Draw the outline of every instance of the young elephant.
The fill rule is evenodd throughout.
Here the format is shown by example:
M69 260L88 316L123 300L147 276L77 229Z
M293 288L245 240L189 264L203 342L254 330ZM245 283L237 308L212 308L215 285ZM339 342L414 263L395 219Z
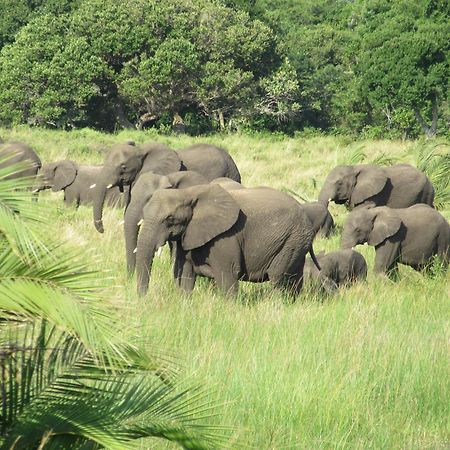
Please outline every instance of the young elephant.
M8 179L14 179L22 177L32 177L36 175L42 164L39 157L31 147L23 143L18 142L4 143L0 143L0 169L15 164L26 164L28 167L22 169L5 178Z
M53 163L45 164L42 168L40 177L41 181L40 186L35 190L39 191L51 188L55 192L64 190L64 201L67 205L75 203L77 208L81 204L91 204L93 200L93 188L102 169L102 166L88 166L78 165L75 161L69 160L61 160ZM123 195L119 192L119 188L108 189L107 198L107 203L111 206L123 206L126 200Z
M321 233L325 237L329 237L335 227L334 221L331 215L326 206L318 202L309 202L301 204L301 205L305 210L313 225L314 233Z
M305 265L305 278L310 278L316 282L320 281L322 288L327 291L333 291L339 286L349 284L357 281L366 279L367 273L367 265L364 257L360 253L350 249L345 249L332 252L325 254L323 251L316 255L318 261L322 271L319 271L310 259L307 259Z
M392 208L406 208L415 204L425 203L433 207L434 189L431 182L425 174L408 164L398 164L388 167L382 167L371 164L337 166L328 175L319 195L319 202L325 205L331 200L338 204L345 204L352 208L363 206L388 206Z
M133 273L135 268L136 260L136 255L135 251L137 244L139 231L144 215L144 207L151 199L156 190L161 189L181 189L202 184L207 184L208 180L203 176L196 172L192 171L180 171L165 175L161 175L150 172L145 173L141 175L134 185L130 201L125 213L124 222L124 228L126 248L127 266L129 273Z
M175 190L157 190L144 209L144 223L138 238L136 267L139 294L145 294L147 290L155 251L168 241L175 241L177 248L174 274L178 285L189 292L194 288L196 275L213 278L224 293L237 294L239 280L255 282L271 281L295 294L301 289L305 256L309 251L313 257L312 243L314 232L310 221L298 202L287 194L270 188L256 188L227 191L218 185L210 184Z
M359 244L367 243L376 248L375 271L385 273L397 270L397 263L408 265L417 270L424 268L432 256L438 255L447 266L449 261L450 226L444 217L436 210L425 204L418 204L408 208L398 209L392 209L388 207L360 208L355 210L350 213L345 223L342 238L342 248L351 248Z

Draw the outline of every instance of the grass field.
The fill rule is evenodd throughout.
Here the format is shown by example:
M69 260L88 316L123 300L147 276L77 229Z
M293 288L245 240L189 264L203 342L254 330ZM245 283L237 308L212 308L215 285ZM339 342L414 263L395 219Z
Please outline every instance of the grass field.
M107 210L105 217L105 234L97 234L92 223L92 209L83 206L77 211L62 204L62 194L46 192L39 201L48 211L48 232L85 249L87 259L93 253L101 256L96 268L109 270L115 286L105 294L105 302L113 302L119 310L124 332L148 339L180 357L186 376L213 388L217 399L222 402L220 422L232 426L230 448L285 449L449 449L450 442L450 276L440 273L424 276L402 266L397 283L372 274L374 251L366 246L359 248L368 261L370 271L367 283L343 290L336 296L324 300L307 288L293 305L268 284L241 284L237 300L223 299L208 281L200 279L191 298L183 296L175 289L171 280L169 256L167 251L156 261L148 297L141 299L135 294L135 280L127 281L120 210ZM267 185L294 193L308 199L315 199L329 170L338 163L379 160L416 163L421 142L355 141L346 137L256 137L229 135L194 138L186 136L158 136L148 132L123 132L117 135L105 135L85 129L70 133L20 128L15 130L0 130L1 138L27 142L34 146L45 162L68 157L82 162L101 163L103 147L129 139L139 142L156 139L178 148L197 142L210 142L228 149L240 168L245 186ZM315 241L315 251L338 249L339 234L328 240L320 238ZM340 227L346 216L345 207L332 205L330 209ZM174 448L160 440L142 443L142 448L157 449ZM448 205L442 212L449 220L450 209Z

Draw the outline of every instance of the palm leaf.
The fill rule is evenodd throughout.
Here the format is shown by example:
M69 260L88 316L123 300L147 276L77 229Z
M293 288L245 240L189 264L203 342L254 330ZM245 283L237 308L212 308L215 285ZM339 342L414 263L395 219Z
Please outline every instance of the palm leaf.
M212 407L207 398L208 392L195 386L183 387L177 384L166 385L150 373L137 375L135 371L126 368L113 372L107 368L99 369L92 358L79 341L58 331L43 321L38 330L32 324L25 334L21 345L4 360L8 366L8 379L3 381L8 387L1 418L4 440L2 444L7 448L15 442L15 448L37 448L44 436L47 440L46 448L56 437L56 443L62 448L71 448L73 444L79 446L83 442L93 448L97 445L113 449L136 448L132 441L143 438L158 437L175 442L186 448L205 449L213 448L226 439L225 428L202 424L204 419L211 417Z

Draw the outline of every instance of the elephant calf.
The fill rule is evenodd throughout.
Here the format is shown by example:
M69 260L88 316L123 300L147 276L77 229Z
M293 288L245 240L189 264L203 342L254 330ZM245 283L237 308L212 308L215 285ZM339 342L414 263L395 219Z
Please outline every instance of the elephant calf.
M309 258L305 264L305 278L313 280L315 282L320 282L323 290L330 292L336 290L338 286L350 284L360 280L365 280L367 275L367 264L363 255L351 249L345 249L332 252L325 254L323 251L316 255L318 261L321 268L320 272Z
M388 207L360 208L355 210L350 213L344 225L341 248L352 248L359 244L367 243L375 248L376 252L375 265L375 272L386 273L397 270L397 264L401 263L412 267L417 270L423 269L434 255L438 255L447 267L449 261L450 225L438 211L425 204L418 204L408 208L394 209Z
M67 205L75 203L77 208L81 204L91 204L93 200L93 188L102 169L102 166L89 166L79 165L75 162L71 160L61 160L53 163L46 164L42 167L40 179L42 180L36 190L39 191L51 188L55 192L60 191L64 191L64 201ZM107 197L107 203L111 206L124 206L126 200L117 187L108 190Z
M283 192L268 188L242 189L227 191L215 183L180 189L158 189L144 208L144 220L137 243L136 267L139 294L146 294L155 252L168 241L172 241L176 247L174 274L179 286L189 292L193 289L197 275L213 279L224 293L237 294L239 280L257 282L269 280L295 294L301 290L305 258L308 251L315 260L312 248L314 233L309 218L296 200Z

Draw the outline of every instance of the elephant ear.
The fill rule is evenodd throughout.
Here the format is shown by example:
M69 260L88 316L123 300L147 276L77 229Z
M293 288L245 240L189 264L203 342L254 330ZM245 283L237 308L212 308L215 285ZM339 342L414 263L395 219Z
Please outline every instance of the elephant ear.
M182 247L186 250L191 250L200 247L231 228L237 221L240 211L240 207L231 195L218 185L208 185L199 187L195 191L193 202L193 214L184 234L182 240Z
M179 189L183 189L189 187L205 184L208 184L208 180L202 175L194 171L180 171L169 174L168 177L172 184L173 188Z
M142 172L152 172L163 175L166 175L180 170L182 163L177 153L169 147L163 144L155 143L149 143L141 146L137 150L143 158Z
M360 166L357 172L357 179L351 195L351 205L354 206L358 205L370 198L381 192L387 183L388 179L383 169L374 165L369 165L365 166Z
M401 226L402 222L399 216L392 210L386 207L383 207L382 210L376 213L374 221L372 230L369 235L368 244L374 246L381 244L385 240L394 235L398 232Z
M54 176L53 180L52 189L55 192L59 191L65 188L74 182L77 174L77 165L72 161L68 160L64 160L56 164L54 172Z

